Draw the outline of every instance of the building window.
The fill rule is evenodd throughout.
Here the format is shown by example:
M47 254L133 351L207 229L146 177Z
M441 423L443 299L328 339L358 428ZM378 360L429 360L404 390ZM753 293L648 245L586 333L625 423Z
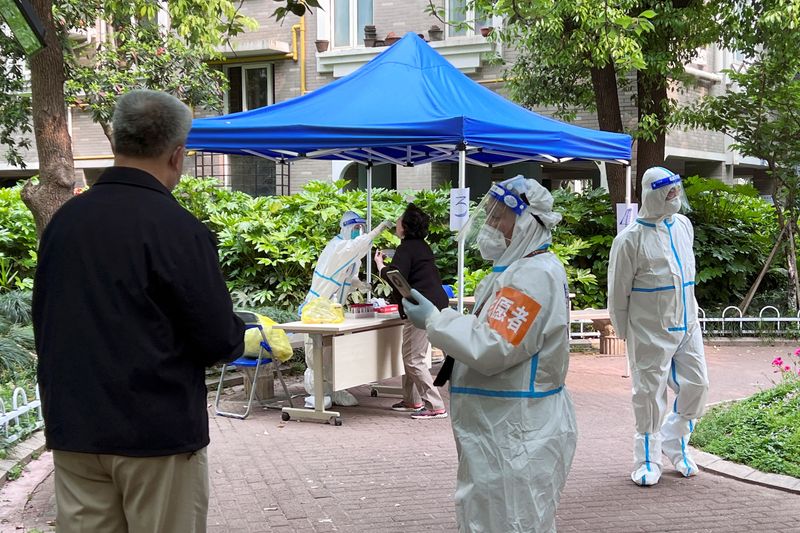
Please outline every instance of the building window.
M245 192L253 196L263 196L286 195L290 194L290 178L291 164L282 164L254 156L247 156L220 154L205 152L198 152L194 158L194 173L196 177L216 178L220 186L230 190Z
M446 20L452 23L448 25L448 37L458 37L465 36L480 35L480 28L492 26L491 19L484 14L478 12L476 18L476 11L472 8L467 8L467 4L466 0L447 0L446 7ZM467 22L472 29L454 26L454 23L462 23Z
M273 64L257 64L251 65L225 66L225 70L229 85L228 90L225 95L225 113L231 113L250 110L266 106L274 103Z
M363 45L364 35L364 26L373 24L373 0L331 0L331 24L334 48L348 48Z

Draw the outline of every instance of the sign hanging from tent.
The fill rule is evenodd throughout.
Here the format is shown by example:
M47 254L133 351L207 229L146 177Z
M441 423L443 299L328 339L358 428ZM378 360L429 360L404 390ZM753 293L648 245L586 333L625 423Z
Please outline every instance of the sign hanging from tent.
M619 233L626 227L635 222L638 215L638 205L634 203L628 205L624 203L616 203L617 227L617 233Z
M470 188L455 188L450 190L450 231L459 231L466 223L469 217L469 208Z

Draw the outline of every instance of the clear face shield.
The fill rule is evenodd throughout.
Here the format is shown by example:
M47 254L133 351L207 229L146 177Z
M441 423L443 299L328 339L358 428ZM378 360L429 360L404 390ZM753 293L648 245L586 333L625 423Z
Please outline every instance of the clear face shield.
M474 211L465 225L458 234L458 241L464 242L465 250L469 253L477 253L486 260L495 261L499 259L509 246L517 219L524 212L527 205L522 197L498 184L494 184Z
M354 239L364 234L365 232L365 225L358 223L353 223L347 225L343 227L342 233L345 238L350 239Z
M652 193L658 195L658 199L666 203L666 211L670 213L676 213L680 211L686 213L691 210L685 191L682 185L681 176L677 174L675 174L653 181L650 186Z
M366 221L361 217L352 212L348 212L340 224L341 229L340 234L341 238L347 240L354 239L366 233Z

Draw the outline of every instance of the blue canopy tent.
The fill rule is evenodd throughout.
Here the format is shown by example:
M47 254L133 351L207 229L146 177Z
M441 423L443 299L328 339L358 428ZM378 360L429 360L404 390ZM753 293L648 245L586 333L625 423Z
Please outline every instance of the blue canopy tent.
M459 187L465 187L465 164L493 167L528 161L555 163L573 160L586 160L628 164L631 156L631 138L627 135L588 129L564 123L542 116L515 104L468 78L415 34L409 34L356 71L309 94L271 106L218 117L195 119L186 146L198 151L257 156L283 163L306 158L353 161L367 165L368 223L371 228L371 169L377 164L417 165L442 161L459 161ZM463 244L459 243L458 283L463 284Z

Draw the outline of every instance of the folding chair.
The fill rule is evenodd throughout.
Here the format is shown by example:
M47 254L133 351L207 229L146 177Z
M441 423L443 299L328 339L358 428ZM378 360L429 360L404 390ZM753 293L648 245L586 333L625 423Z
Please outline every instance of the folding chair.
M230 363L223 364L216 393L215 404L215 411L217 415L241 419L245 419L250 413L253 400L257 395L257 381L260 369L266 365L271 365L279 380L290 406L293 407L292 397L284 380L280 368L280 362L274 358L262 326L254 312L238 311L236 313L245 323L245 329L258 329L261 337L258 355L254 357L243 356ZM254 368L249 396L247 400L245 412L241 414L221 410L219 404L226 371L230 367ZM244 372L243 379L247 380L248 376ZM258 398L259 403L263 402L262 398Z
M450 298L455 298L455 294L453 285L443 284L442 287L449 299Z

